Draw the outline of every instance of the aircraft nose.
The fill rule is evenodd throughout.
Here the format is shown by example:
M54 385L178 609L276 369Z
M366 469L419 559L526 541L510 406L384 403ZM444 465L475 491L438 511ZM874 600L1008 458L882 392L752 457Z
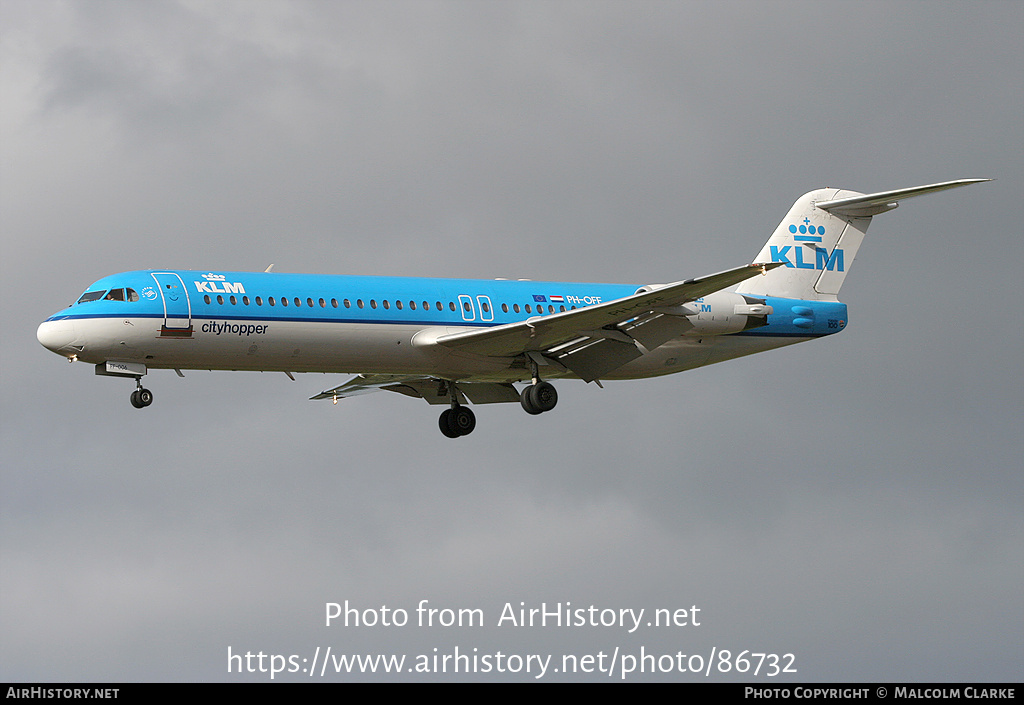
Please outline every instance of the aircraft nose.
M63 355L74 354L79 351L71 346L75 338L74 324L68 320L48 320L40 324L37 330L37 338L41 345L54 352Z

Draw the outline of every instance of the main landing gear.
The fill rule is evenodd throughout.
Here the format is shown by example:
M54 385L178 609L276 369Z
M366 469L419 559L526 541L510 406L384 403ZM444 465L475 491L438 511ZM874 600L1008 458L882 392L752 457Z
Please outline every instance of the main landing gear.
M553 385L541 380L536 359L531 357L529 361L532 375L532 383L523 389L520 395L520 401L523 408L528 414L537 415L553 409L557 403L557 391Z
M460 404L458 396L458 391L454 382L447 382L447 389L451 402L451 407L440 414L439 421L439 427L443 435L449 438L455 438L469 434L475 429L476 421L474 411Z
M439 418L439 427L443 435L449 438L455 438L469 434L475 429L476 419L473 411L459 402L457 389L455 383L448 383L448 390L451 400L451 407L442 412ZM525 387L520 394L520 402L523 408L528 414L537 415L553 409L557 403L557 391L552 384L539 379L535 364L533 374L533 383Z
M469 434L475 429L476 423L475 413L469 408L456 403L452 408L446 410L440 415L439 422L439 426L442 433L449 438L455 438Z
M549 411L554 408L557 403L557 392L555 388L551 383L540 381L535 384L529 385L523 389L520 395L520 401L523 408L528 414L535 415Z
M151 391L142 387L141 378L137 376L136 380L137 384L137 389L130 394L130 399L132 406L139 409L147 407L153 403L153 395Z

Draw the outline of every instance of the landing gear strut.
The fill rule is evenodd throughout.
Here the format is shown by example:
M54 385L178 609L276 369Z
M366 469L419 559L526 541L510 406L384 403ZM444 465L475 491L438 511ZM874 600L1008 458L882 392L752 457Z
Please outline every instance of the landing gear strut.
M132 406L139 409L147 407L153 403L153 395L151 391L142 387L141 378L137 376L136 380L137 384L137 389L131 393L130 399Z
M557 391L553 385L540 379L536 361L530 360L533 384L526 386L520 394L521 405L528 414L535 415L551 410L557 405Z
M454 382L442 382L442 385L447 384L447 392L450 397L450 407L441 413L438 422L439 428L443 435L449 438L456 438L470 434L475 429L476 419L473 411L459 402L458 391ZM558 397L555 387L551 383L540 380L536 365L531 359L532 384L526 386L520 393L520 401L524 410L531 415L537 415L551 410L556 406ZM445 386L439 388L439 395L445 395Z
M450 382L449 389L452 407L442 412L439 418L439 427L443 435L449 438L455 438L469 434L475 429L476 421L474 412L467 407L461 405L458 401L457 390L454 384Z

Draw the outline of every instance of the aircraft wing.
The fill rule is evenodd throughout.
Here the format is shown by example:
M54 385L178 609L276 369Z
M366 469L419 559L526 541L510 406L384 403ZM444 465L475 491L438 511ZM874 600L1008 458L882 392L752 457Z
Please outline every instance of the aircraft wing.
M361 395L375 392L389 385L398 385L408 378L398 375L359 375L341 385L324 391L310 398L311 400L328 399L338 399Z
M339 386L324 391L310 398L311 400L330 399L334 400L371 393L380 390L391 391L422 399L431 404L449 404L451 400L448 381L425 376L412 376L377 374L359 375ZM506 383L476 382L459 382L457 389L458 402L465 405L467 397L475 404L519 401L519 393L512 384Z
M658 289L587 307L490 328L467 331L438 337L435 344L470 354L501 357L513 357L525 354L541 365L553 365L562 371L569 370L588 382L594 380L652 349L679 335L692 326L684 316L694 313L682 307L687 303L783 265L779 262L746 265L719 273L666 285Z

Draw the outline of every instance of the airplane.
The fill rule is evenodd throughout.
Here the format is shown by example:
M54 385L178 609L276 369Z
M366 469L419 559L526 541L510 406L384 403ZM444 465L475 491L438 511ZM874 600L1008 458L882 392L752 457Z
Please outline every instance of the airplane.
M531 416L552 411L558 398L552 379L577 378L587 382L658 377L842 332L848 324L847 306L836 298L873 216L896 208L903 199L991 180L963 179L917 187L869 194L832 188L813 190L798 199L752 263L706 276L664 284L626 284L322 275L261 272L149 270L120 273L95 281L72 305L48 317L38 328L37 338L44 347L68 359L93 364L97 375L134 378L137 384L129 399L135 408L149 407L154 397L140 382L150 369L190 369L279 371L294 379L293 372L345 373L357 376L310 398L334 401L379 390L392 391L446 407L439 417L440 432L453 439L472 433L477 421L468 404L516 402Z

